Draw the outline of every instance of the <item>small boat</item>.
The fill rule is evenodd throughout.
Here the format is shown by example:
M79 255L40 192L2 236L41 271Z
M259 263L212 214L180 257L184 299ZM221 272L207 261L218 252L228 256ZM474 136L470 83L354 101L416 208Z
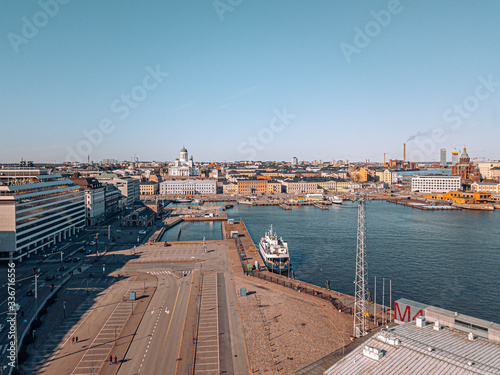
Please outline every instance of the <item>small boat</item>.
M277 237L276 233L273 233L272 226L271 224L270 229L260 241L259 246L259 252L266 266L273 272L285 272L289 270L290 266L290 261L287 242L283 241L283 239Z
M339 197L337 196L334 196L330 197L331 202L334 204L342 204L343 200Z
M179 198L174 201L177 203L189 203L193 200L189 198Z

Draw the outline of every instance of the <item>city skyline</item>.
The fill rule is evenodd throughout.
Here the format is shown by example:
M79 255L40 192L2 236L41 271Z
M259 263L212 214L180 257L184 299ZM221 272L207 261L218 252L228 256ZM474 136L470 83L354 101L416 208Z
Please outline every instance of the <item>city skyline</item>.
M0 16L0 42L2 114L2 136L0 144L0 163L14 163L22 159L38 162L84 161L111 158L126 160L136 153L140 160L173 160L184 143L196 161L265 160L327 160L378 161L403 158L403 143L407 143L406 161L439 161L440 149L460 151L466 145L471 157L498 159L495 141L500 136L498 111L500 78L497 65L500 50L495 37L500 31L496 18L500 5L490 0L479 4L468 1L422 4L406 1L378 1L367 4L316 2L314 6L298 1L268 3L239 1L185 2L173 5L155 1L147 4L81 3L59 0L43 0L31 3L4 2L4 11Z

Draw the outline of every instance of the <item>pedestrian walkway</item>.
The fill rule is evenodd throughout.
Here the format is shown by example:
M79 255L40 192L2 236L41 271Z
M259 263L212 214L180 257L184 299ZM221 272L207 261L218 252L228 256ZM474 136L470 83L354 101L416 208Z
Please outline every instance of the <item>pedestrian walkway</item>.
M147 273L154 275L169 274L173 274L173 272L171 271L165 270L167 271L148 271ZM193 272L190 270L186 271L178 271L184 274L189 274Z
M217 277L216 272L203 275L202 293L201 298L199 322L197 337L195 364L194 375L219 374L219 338L218 315Z
M117 338L132 312L132 302L128 301L129 295L129 290L124 295L122 301L118 304L93 341L85 353L76 367L71 374L74 375L79 375L94 374L99 371L93 371L92 368L99 369L102 365L109 357L111 349L114 347L116 338ZM140 297L144 291L137 291L136 298Z
M73 337L76 331L88 317L98 306L107 293L104 293L98 296L96 301L96 294L92 293L59 327L44 343L40 349L36 351L34 355L29 358L26 368L31 370L33 374L41 373L55 358L68 341Z

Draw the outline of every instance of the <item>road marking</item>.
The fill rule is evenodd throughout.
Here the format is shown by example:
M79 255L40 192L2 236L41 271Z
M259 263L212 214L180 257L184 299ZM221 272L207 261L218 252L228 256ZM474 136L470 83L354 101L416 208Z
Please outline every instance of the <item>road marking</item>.
M170 319L169 323L162 347L160 354L160 357L156 365L154 374L155 373L156 375L158 368L158 366L161 360L164 349L165 344L167 339L170 328L173 318L178 298L180 291L181 287L180 284L178 290L174 304L172 315Z

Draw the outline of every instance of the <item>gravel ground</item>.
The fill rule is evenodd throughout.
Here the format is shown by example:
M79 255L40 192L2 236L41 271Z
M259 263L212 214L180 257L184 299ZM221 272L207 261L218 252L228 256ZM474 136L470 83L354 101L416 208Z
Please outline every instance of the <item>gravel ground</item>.
M255 374L290 374L319 359L350 342L349 337L352 324L352 316L340 313L333 309L331 304L322 301L315 297L257 279L248 277L236 277L235 282L238 291L240 287L247 287L247 297L238 297L251 371Z

